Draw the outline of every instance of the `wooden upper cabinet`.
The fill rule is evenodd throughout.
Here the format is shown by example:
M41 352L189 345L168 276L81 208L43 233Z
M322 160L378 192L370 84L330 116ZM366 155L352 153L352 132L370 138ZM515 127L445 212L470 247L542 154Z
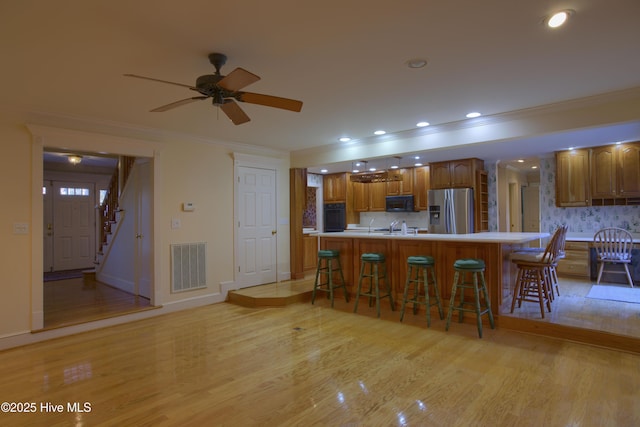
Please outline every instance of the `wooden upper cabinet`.
M353 182L353 201L354 211L359 212L363 212L386 211L386 182L372 183L361 183Z
M451 182L450 162L439 162L430 164L431 186L434 189L450 188Z
M585 149L580 149L563 152L556 152L556 205L559 207L570 207L589 206L591 201L589 176L590 178L590 165L589 150Z
M402 181L393 181L386 183L386 194L390 196L397 195L412 195L414 190L413 191L414 183L414 168L404 168L397 171L403 177Z
M430 166L423 166L421 167L416 167L414 173L414 209L417 211L423 211L428 210L428 205L427 194L430 187Z
M386 211L386 183L381 182L377 183L364 184L369 186L369 211L381 212Z
M369 184L357 182L352 183L353 187L353 204L355 212L365 212L369 210Z
M484 162L479 159L472 158L470 159L464 159L445 162L430 163L430 172L431 176L430 183L432 189L455 188L471 188L475 187L476 171L484 169Z
M608 198L615 197L617 192L616 185L617 166L616 163L616 150L615 146L605 146L592 149L591 158L591 194L592 198Z
M346 202L347 196L347 180L348 178L346 173L337 173L323 176L323 199L325 203L333 203Z
M612 145L593 148L591 155L591 199L640 198L640 143L628 143L626 144Z
M617 145L617 185L619 197L632 198L640 197L640 142Z

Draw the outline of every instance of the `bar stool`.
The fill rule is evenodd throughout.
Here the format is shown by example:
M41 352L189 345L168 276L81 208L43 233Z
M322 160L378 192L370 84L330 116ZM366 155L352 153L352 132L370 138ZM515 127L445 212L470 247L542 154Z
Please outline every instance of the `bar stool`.
M349 297L340 262L338 250L318 250L318 263L311 303L314 304L316 295L316 291L321 291L328 292L328 295L331 301L331 306L333 309L334 303L334 290L336 289L343 288L346 302L349 302ZM335 272L339 272L341 283L335 284L333 278ZM326 282L322 282L321 274L326 276Z
M487 312L491 328L495 328L494 320L484 277L485 263L483 259L459 259L454 262L455 274L445 330L449 329L452 313L456 309L459 313L459 322L463 322L463 312L476 312L478 332L480 338L482 338L482 323L481 316ZM474 293L474 302L464 302L464 289L473 289ZM454 301L458 289L460 289L460 298L458 307L454 307ZM479 291L483 291L485 306L481 307ZM472 274L472 281L465 281L465 274ZM464 305L474 305L474 308L465 308ZM480 281L480 287L477 285Z
M373 298L375 298L376 304L377 316L380 317L380 299L387 297L389 298L392 312L394 309L394 304L390 286L386 277L386 266L384 254L378 253L363 253L361 256L361 267L357 290L355 306L354 307L354 314L357 310L360 296L369 296L369 307L372 307ZM369 278L369 290L366 292L362 292L362 283L365 278ZM379 284L380 280L384 280L387 293L381 295ZM368 266L369 273L366 272Z
M413 314L417 314L419 305L426 305L427 326L430 327L431 322L430 307L436 305L438 309L440 320L444 318L440 297L435 274L435 265L434 258L430 256L409 256L407 259L408 268L407 269L407 279L405 283L400 321L403 321L406 305L413 302ZM431 303L429 293L429 283L428 274L431 273L431 284L434 289L435 301ZM409 289L413 283L414 294L413 298L409 299ZM424 283L424 297L420 293L420 285Z

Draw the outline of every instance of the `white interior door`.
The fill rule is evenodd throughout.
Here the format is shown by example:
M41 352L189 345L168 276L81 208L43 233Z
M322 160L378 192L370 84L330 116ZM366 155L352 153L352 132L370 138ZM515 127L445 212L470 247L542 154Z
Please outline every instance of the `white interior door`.
M238 200L236 251L237 272L236 283L240 288L275 282L277 278L276 235L276 170L245 167L239 167L236 179L238 186L237 196Z
M523 231L528 232L540 232L540 219L539 196L539 185L530 185L522 188L523 209L523 221L524 227Z
M53 189L53 185L52 181L44 181L43 184L43 272L49 272L53 271L53 199L52 195Z
M94 196L94 183L89 183L53 181L53 271L69 270L73 269L92 268L95 257Z
M149 161L145 161L137 164L137 186L138 190L137 195L137 210L136 237L137 245L135 269L136 281L138 290L137 294L146 298L151 298L152 273L152 214L152 194L151 177L152 169Z
M509 210L510 232L522 232L522 215L521 217L522 208L520 200L520 192L517 183L509 183Z

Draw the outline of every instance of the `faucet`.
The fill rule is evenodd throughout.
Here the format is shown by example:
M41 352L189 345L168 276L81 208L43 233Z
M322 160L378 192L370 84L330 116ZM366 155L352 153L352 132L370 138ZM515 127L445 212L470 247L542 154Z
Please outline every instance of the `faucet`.
M389 232L392 233L394 232L394 228L399 222L400 221L396 219L391 222L389 228Z

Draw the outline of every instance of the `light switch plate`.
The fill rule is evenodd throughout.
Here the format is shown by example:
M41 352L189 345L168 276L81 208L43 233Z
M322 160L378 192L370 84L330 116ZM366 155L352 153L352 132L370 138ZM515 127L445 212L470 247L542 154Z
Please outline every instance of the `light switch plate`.
M28 234L29 232L29 224L27 223L15 223L14 222L13 227L14 234Z
M178 218L172 218L171 223L171 228L174 229L179 229L181 226L181 220Z

